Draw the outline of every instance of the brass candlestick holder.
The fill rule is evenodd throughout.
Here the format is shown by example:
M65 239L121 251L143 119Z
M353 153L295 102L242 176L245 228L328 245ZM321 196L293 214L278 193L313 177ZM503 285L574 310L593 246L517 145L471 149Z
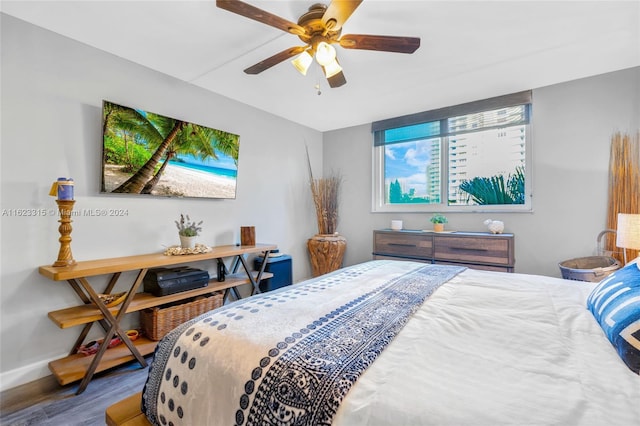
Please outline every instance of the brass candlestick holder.
M73 208L75 201L73 200L56 200L58 206L60 217L60 225L58 229L61 235L59 241L61 245L59 251L57 260L52 265L56 267L74 265L76 262L73 258L70 244L72 240L71 236L72 228L71 224L72 220L71 219Z

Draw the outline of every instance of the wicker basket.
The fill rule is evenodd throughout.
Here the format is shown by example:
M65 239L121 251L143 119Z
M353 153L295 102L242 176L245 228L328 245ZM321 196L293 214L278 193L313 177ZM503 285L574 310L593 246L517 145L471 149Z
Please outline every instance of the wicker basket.
M218 307L222 306L223 302L223 292L217 292L207 296L200 296L188 302L144 309L140 313L140 320L142 329L145 335L152 340L160 340L169 332L179 325L187 321Z
M564 261L559 264L562 273L562 277L566 279L579 281L598 282L616 270L623 266L616 258L605 256L590 256L588 257L577 258Z

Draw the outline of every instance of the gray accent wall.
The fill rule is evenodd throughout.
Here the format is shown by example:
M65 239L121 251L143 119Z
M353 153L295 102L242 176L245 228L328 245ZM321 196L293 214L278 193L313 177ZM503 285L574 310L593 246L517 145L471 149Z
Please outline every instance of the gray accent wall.
M448 229L466 231L486 231L483 221L488 218L505 221L505 232L515 233L516 261L516 272L561 277L558 262L576 257L596 255L596 237L606 226L609 154L611 137L616 131L635 135L640 129L640 69L638 67L541 88L534 88L532 112L533 184L533 211L528 213L448 213ZM369 124L324 133L323 147L324 173L337 172L343 176L344 184L341 197L339 230L347 239L346 264L353 264L371 259L373 229L389 228L392 219L402 219L406 229L430 229L429 214L409 213L401 214L371 213L373 136Z

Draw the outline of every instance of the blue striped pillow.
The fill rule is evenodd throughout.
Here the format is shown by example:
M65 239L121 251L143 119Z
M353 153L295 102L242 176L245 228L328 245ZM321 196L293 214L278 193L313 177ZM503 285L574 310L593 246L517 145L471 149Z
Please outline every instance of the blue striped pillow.
M587 306L626 365L635 373L640 374L640 263L633 262L618 270L602 280L593 290L587 300Z

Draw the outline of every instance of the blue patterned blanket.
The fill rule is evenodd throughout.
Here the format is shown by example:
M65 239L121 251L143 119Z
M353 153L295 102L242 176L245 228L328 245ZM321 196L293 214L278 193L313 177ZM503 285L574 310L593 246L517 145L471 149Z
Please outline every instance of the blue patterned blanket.
M143 394L143 411L153 424L329 425L341 402L358 378L398 333L415 310L440 286L466 268L393 261L372 261L340 270L328 275L273 292L254 296L225 306L186 323L174 330L159 343Z

